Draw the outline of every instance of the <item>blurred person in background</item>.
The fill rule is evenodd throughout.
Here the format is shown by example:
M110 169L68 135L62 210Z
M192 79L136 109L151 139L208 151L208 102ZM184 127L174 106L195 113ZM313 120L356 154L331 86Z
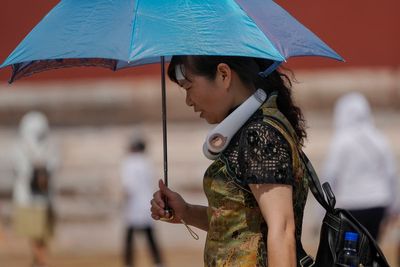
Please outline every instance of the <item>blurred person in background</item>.
M142 232L146 234L149 247L156 267L161 267L162 263L160 251L158 244L156 241L153 225L153 221L148 211L150 208L150 202L154 189L154 180L153 167L145 152L146 150L146 145L144 140L139 133L135 133L131 139L128 150L128 153L121 165L121 174L124 197L125 232L124 253L124 263L126 267L132 267L134 263L134 251L133 238L135 233Z
M14 163L15 181L13 189L13 202L14 210L13 215L15 232L22 236L27 237L31 240L33 259L32 266L37 267L42 267L47 266L48 242L53 233L54 227L53 198L53 174L58 164L58 155L55 148L54 143L50 141L50 134L48 122L45 115L37 111L33 111L25 114L20 123L19 130L19 138L15 148Z
M386 139L375 126L372 119L370 106L366 98L360 93L353 92L343 96L336 102L334 112L334 126L335 130L323 171L323 176L330 184L336 196L337 207L348 209L359 222L366 227L375 240L379 240L381 224L385 218L389 218L396 215L398 208L398 199L396 202L397 188L397 175L394 156Z

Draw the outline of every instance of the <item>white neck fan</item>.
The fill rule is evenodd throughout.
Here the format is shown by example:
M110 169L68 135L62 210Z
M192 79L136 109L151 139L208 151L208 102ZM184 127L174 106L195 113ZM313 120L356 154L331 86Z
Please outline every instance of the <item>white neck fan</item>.
M209 132L203 145L203 152L206 157L211 160L215 160L219 155L228 145L232 138L235 134L244 124L257 110L263 103L266 100L267 96L264 90L259 89L236 109L212 130Z

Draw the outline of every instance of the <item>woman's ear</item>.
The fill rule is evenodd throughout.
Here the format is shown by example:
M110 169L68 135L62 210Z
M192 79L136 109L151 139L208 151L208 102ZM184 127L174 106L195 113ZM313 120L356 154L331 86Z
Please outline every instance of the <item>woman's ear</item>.
M232 78L232 71L230 67L225 63L221 63L217 65L216 81L219 83L225 88L227 89L230 87Z

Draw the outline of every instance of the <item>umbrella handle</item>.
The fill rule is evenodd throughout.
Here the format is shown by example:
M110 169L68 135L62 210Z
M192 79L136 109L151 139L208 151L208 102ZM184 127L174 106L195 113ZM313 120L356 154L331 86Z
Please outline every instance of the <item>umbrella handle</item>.
M174 215L173 211L168 205L167 199L165 197L164 199L165 203L164 212L164 216L160 218L160 220L165 221L170 221L174 219Z

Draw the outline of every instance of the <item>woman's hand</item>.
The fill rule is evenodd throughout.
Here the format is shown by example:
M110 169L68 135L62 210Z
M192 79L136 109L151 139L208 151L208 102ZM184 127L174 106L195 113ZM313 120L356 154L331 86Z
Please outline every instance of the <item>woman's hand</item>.
M170 220L166 220L167 222L172 223L184 223L198 228L206 231L208 230L208 226L207 207L198 205L192 205L186 202L181 196L181 195L167 188L161 179L159 185L160 190L154 193L153 198L151 201L151 215L153 219L158 220L166 217L165 210L164 212L165 204L164 198L167 198L169 208L173 209L173 218Z
M188 212L189 206L181 196L181 195L171 190L166 186L162 180L159 180L159 190L153 194L153 198L151 201L151 215L154 220L159 220L166 216L164 209L165 207L165 198L167 199L169 208L173 209L173 216L172 220L167 220L167 222L174 223L181 223L181 220L185 220L185 216Z

